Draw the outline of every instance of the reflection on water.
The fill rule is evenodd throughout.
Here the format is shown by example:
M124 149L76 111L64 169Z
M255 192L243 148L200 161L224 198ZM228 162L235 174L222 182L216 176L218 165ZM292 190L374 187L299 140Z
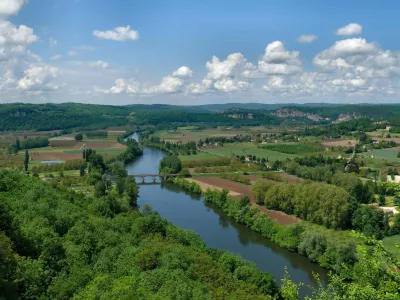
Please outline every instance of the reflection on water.
M303 297L308 290L306 286L311 285L315 286L312 273L319 273L323 282L327 282L327 272L317 265L310 262L307 258L283 248L265 238L260 234L236 222L224 214L221 209L212 204L204 203L202 196L184 191L179 187L169 183L163 183L155 185L149 184L140 185L140 192L139 205L148 204L163 217L180 227L192 230L199 234L209 247L227 250L255 263L259 269L272 274L280 285L284 272L286 266L292 279L297 282L302 282L306 285L300 290ZM149 174L158 172L158 163L166 154L156 149L145 148L143 156L127 166L128 174L134 174L145 173Z

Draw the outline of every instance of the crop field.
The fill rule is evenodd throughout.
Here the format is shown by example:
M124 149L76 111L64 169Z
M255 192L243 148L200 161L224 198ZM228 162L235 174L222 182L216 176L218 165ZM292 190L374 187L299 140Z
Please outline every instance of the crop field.
M271 144L263 145L262 148L266 150L275 151L288 154L296 154L315 153L323 151L325 150L318 144L314 145L307 144L301 143L295 143L293 144Z
M115 141L116 140L111 141L107 139L102 140L90 141L85 140L76 144L76 145L69 147L50 147L38 148L29 150L31 160L30 164L35 165L39 164L43 160L56 160L67 161L82 158L82 151L89 148L94 149L99 153L103 155L105 159L109 159L116 156L120 154L125 150L125 146ZM23 163L23 158L25 154L25 151L20 151L17 156Z
M356 145L357 141L353 139L328 139L328 140L321 141L323 145L329 147L336 147L340 146L341 147L353 147Z
M216 158L220 156L206 152L201 151L194 155L180 155L179 157L181 160L182 161L199 160L212 158Z
M396 162L400 162L400 159L396 157L399 151L400 150L398 150L391 148L393 149L378 149L360 154L361 158L363 156L365 157L373 163L382 162L386 161L392 163Z
M284 160L287 158L293 158L297 156L297 155L283 153L275 151L267 150L259 148L255 145L251 143L242 143L240 144L230 145L223 147L209 148L202 151L206 152L210 154L226 156L239 155L254 155L257 157L268 159L270 161L280 160Z

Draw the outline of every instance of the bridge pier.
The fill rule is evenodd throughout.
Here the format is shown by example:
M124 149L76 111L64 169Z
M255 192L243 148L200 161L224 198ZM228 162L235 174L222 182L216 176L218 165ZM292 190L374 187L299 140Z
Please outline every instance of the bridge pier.
M156 180L157 176L152 176L153 178L153 183L156 183Z

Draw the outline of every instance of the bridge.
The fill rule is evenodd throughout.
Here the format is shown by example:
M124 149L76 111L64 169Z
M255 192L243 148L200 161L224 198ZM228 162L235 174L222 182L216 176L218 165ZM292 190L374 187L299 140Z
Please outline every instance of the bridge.
M142 183L145 183L145 179L148 177L152 178L154 180L151 182L156 183L156 178L161 177L163 179L165 179L169 177L173 177L180 176L179 174L134 174L132 175L128 175L135 178L140 178L142 179Z

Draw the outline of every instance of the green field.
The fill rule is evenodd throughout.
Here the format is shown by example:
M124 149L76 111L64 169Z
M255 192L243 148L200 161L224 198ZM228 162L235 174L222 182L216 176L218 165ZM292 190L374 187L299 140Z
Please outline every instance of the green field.
M212 158L220 157L217 155L212 154L205 152L198 152L198 154L194 155L180 155L179 157L182 161L197 160Z
M396 247L396 243L400 245L400 235L395 235L390 237L386 237L383 239L383 243L386 249L391 253L399 260L400 260L400 249Z
M229 146L217 148L204 149L203 152L206 152L210 154L226 156L239 155L255 155L255 156L267 159L267 157L269 161L281 160L285 160L287 158L293 158L297 156L297 155L281 153L279 152L262 149L258 147L252 143L244 143L240 144L230 145Z
M400 159L396 157L399 152L398 150L388 149L379 149L368 152L362 153L359 155L363 155L367 157L368 157L374 162L382 162L386 160L388 162L400 162ZM373 158L371 158L371 155L373 155Z

